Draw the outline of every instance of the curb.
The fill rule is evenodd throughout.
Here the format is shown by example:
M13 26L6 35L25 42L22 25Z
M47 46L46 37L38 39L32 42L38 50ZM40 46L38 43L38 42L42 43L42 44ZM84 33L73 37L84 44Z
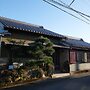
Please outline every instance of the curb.
M16 87L24 85L31 84L44 80L48 79L46 78L41 78L39 79L35 79L31 81L26 82L22 82L17 84L14 83L14 84L10 86L11 85L0 87L0 90L2 89L6 89Z
M71 76L70 73L66 73L62 74L54 74L53 73L52 78L61 78L70 77Z

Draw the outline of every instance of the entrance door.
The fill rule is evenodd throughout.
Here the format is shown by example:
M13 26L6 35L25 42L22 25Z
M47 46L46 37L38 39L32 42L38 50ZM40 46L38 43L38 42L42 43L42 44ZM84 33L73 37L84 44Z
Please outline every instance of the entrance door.
M54 47L55 51L53 55L53 60L55 68L55 72L60 72L60 52L59 48L55 48Z
M75 64L76 62L76 52L74 51L70 51L70 64Z
M55 47L55 52L53 56L54 61L53 59L55 67L55 72L61 72L59 73L65 72L63 73L69 72L69 61L68 63L69 59L69 50L68 49L56 48Z
M68 73L69 71L69 50L67 49L60 49L60 69L61 73Z

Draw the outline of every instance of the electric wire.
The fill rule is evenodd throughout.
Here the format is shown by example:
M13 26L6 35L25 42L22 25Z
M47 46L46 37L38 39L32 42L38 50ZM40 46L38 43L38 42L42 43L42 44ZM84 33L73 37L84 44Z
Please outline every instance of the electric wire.
M60 2L62 2L65 7L79 14L81 17L85 18L87 21L90 21L88 18L90 18L90 16L83 13L82 12L78 11L70 7L70 5L68 5L62 1L63 1L59 0ZM72 1L71 3L73 3L75 0ZM87 19L86 17L88 17ZM86 17L85 17L86 16Z
M71 6L74 2L75 0L74 0L68 5Z
M66 5L64 5L54 0L47 0L55 4L59 5L63 7L71 10L77 13L79 13L89 18L90 18L90 15L85 14L72 8L68 5L64 4Z
M75 18L76 18L88 24L90 24L90 23L78 17L73 14L72 14L61 8L57 6L56 5L49 2L45 0L42 0L45 2L51 5L64 12L74 17Z
M66 3L62 2L64 1L58 0L60 2L64 5L66 5Z
M90 22L90 20L88 18L90 18L90 16L83 13L72 8L68 5L64 3L63 1L59 0L61 3L58 2L54 0L48 0L48 1L47 0L43 0L43 1L51 2L54 3L53 5L55 5L56 6L56 5L59 5L63 7L73 11L81 16L82 17L87 20L87 21L83 20L84 21L88 23L87 21L89 21ZM80 20L81 18L78 17ZM57 4L55 5L55 4ZM57 7L59 7L57 6ZM89 17L87 18L87 17ZM62 4L61 3L62 3ZM75 16L75 15L74 15ZM77 17L77 16L76 16Z

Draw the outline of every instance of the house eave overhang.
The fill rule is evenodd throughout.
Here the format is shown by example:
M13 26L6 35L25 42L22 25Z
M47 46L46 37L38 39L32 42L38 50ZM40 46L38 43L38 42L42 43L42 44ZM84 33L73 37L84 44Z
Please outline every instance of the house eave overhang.
M70 49L70 47L59 45L55 45L54 43L53 47L58 48L63 48Z
M47 29L43 29L45 28L42 26L35 25L28 23L20 21L7 18L3 17L0 17L0 21L4 26L4 28L8 29L7 28L14 31L17 30L15 31L19 30L17 31L22 31L30 33L34 33L42 35L44 35L48 36L62 39L63 38L67 38L64 36L54 32Z
M85 50L90 51L90 48L88 47L70 47L71 50L75 49L76 50Z

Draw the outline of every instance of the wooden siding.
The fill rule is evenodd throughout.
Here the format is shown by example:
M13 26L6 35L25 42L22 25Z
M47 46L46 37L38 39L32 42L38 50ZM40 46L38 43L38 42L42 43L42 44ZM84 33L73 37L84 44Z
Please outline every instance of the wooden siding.
M77 56L77 62L80 63L84 62L84 51L77 51L76 58Z
M61 39L53 37L49 36L51 37L47 36L33 33L22 32L18 31L12 31L10 30L11 35L7 36L5 36L3 37L3 41L4 41L8 42L4 39L10 38L14 40L21 41L19 40L24 41L26 41L27 44L29 41L31 42L37 39L38 37L43 36L48 38L52 41L50 42L54 42L53 43L58 45L60 40L61 40Z
M87 62L90 63L90 52L87 52Z

